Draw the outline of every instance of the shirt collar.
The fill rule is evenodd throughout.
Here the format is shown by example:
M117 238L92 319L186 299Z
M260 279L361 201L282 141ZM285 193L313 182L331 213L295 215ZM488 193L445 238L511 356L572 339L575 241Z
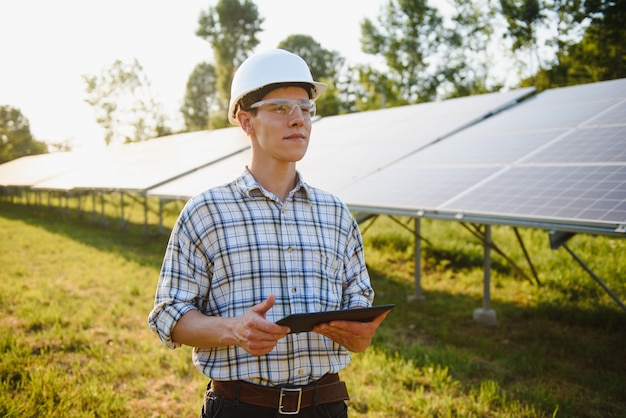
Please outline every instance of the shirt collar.
M255 191L260 193L267 197L271 198L273 194L269 192L260 185L251 173L247 167L246 167L243 173L236 181L239 190L247 197L252 197ZM290 194L295 194L301 191L303 197L308 200L310 195L310 186L304 181L300 172L296 171L297 179L296 185Z

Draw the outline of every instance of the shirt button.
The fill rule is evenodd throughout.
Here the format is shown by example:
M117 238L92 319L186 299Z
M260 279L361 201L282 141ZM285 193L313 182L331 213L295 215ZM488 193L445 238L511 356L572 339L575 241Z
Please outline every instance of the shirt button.
M293 252L293 248L291 246L287 248L287 252L292 253Z
M294 286L291 290L291 292L295 294L296 292L297 294L297 288L295 287Z
M302 375L304 374L304 370L303 369L299 369L298 371L298 375Z

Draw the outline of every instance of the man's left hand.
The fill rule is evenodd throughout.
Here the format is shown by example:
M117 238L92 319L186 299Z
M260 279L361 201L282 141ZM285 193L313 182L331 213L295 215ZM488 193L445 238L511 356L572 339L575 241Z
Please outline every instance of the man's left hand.
M370 322L346 321L337 320L315 326L312 331L323 335L346 348L350 351L356 353L365 351L371 343L372 338L379 326L386 317L389 312L385 312Z

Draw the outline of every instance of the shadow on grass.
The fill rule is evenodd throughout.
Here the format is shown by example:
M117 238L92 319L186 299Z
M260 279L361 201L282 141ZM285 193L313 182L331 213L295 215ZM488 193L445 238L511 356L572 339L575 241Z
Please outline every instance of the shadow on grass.
M56 207L52 208L37 206L16 205L0 201L0 216L22 222L43 229L52 233L62 235L93 247L99 250L113 253L138 264L151 267L160 268L169 235L169 229L159 234L154 227L146 231L143 225L128 223L122 228L118 219L110 218L106 219L107 226L92 220L90 215L78 216L75 211L69 211Z
M491 300L491 308L497 313L498 325L490 328L473 320L473 310L482 307L482 297L434 290L424 291L424 301L408 301L407 297L415 293L414 284L388 280L386 272L370 269L372 284L377 292L376 304L395 303L396 307L386 319L372 343L390 357L399 356L416 367L437 366L448 369L453 378L459 381L465 393L475 390L485 381L495 381L506 394L508 400L532 405L546 416L551 416L557 405L561 416L623 417L626 410L626 380L626 363L623 349L626 345L626 316L623 311L606 307L587 309L571 306L542 304L532 307Z
M457 251L439 248L434 248L426 245L422 250L424 259L436 261L437 265L446 268L450 269L455 272L465 271L477 268L482 268L484 264L484 254L481 246L479 251ZM493 253L491 263L491 270L498 272L504 275L518 275L517 271L505 260L497 254Z

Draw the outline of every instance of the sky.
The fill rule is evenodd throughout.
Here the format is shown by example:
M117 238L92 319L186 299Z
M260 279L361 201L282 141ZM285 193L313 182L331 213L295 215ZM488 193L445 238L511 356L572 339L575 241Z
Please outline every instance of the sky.
M210 44L195 35L200 13L217 4L216 0L20 0L0 2L0 104L18 108L30 123L31 132L35 139L51 143L68 142L74 150L104 147L104 134L96 123L91 107L83 101L86 95L82 75L99 75L117 60L129 63L137 59L151 83L153 91L168 117L179 121L174 130L183 126L178 110L184 97L187 79L198 63L212 60L213 53ZM366 63L369 57L360 51L360 24L365 18L376 19L385 0L254 0L261 16L265 19L257 51L275 47L290 34L308 34L326 49L339 51L350 63Z

